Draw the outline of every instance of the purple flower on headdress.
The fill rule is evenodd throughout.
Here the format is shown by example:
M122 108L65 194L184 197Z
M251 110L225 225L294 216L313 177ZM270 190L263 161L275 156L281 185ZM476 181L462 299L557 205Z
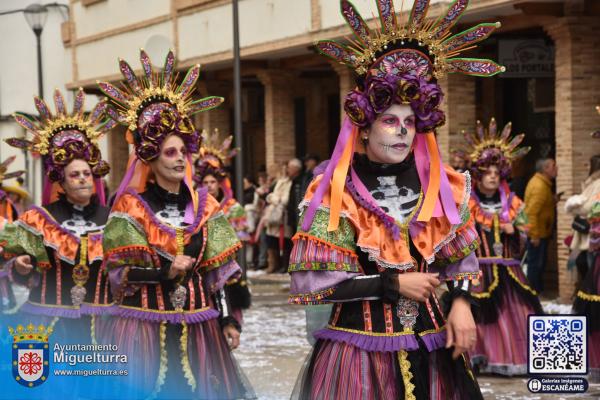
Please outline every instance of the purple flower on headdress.
M355 89L350 92L346 97L344 105L344 109L349 118L351 119L354 124L360 127L364 127L371 123L375 119L375 114L367 97L364 93Z
M159 146L153 142L144 141L136 147L136 154L138 158L144 161L151 161L159 155Z
M421 79L419 91L419 97L414 101L411 104L418 119L426 120L430 119L433 111L437 109L441 103L443 96L441 89L437 83L428 83L423 79Z
M92 173L93 173L95 177L102 177L106 175L110 172L110 166L106 161L102 160L100 160L92 169Z
M46 165L48 177L52 182L60 182L63 180L64 174L63 168L53 165L50 162L50 165Z
M395 102L401 104L405 104L413 102L417 100L420 96L420 82L419 78L413 75L407 74L402 76L397 80L396 85Z
M392 75L386 75L386 78L374 77L369 78L366 85L367 89L366 91L371 105L375 113L381 113L390 107L393 102L396 89L395 82L397 78Z
M436 128L443 125L445 122L445 115L443 111L437 109L432 111L429 115L429 119L425 120L421 119L416 113L417 118L416 119L416 129L418 133L425 133L433 131Z
M502 179L507 179L510 175L511 167L509 162L501 151L497 148L492 147L482 151L478 159L471 165L471 170L476 179L480 179L484 172L492 166L496 166L498 169Z
M167 137L172 134L178 135L184 142L187 149L190 153L194 153L198 151L199 141L199 134L195 129L189 117L180 115L172 106L165 103L155 103L146 108L140 116L138 124L139 128L134 134L134 138L136 142L136 153L141 160L149 161L155 158L159 155L160 146Z

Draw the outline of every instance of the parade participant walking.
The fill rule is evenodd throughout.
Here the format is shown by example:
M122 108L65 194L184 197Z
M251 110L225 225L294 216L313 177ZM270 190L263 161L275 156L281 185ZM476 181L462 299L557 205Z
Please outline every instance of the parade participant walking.
M8 166L15 160L16 156L13 156L0 163L0 231L6 223L10 223L18 218L18 210L11 200L3 185L5 180L21 176L25 171L18 171L8 172ZM12 278L9 270L4 268L4 264L0 263L0 314L13 314L16 310L17 302L12 287Z
M528 315L543 313L537 293L529 284L520 265L526 242L527 220L523 203L509 188L507 180L510 176L512 163L529 152L530 147L518 147L525 135L511 136L511 123L506 124L502 132L498 131L496 121L492 118L486 130L478 120L475 134L464 135L469 147L467 151L475 183L469 205L480 239L478 255L482 276L472 287L472 295L479 301L480 311L477 323L478 338L477 345L471 353L472 362L480 372L495 373L510 376L527 373L527 331Z
M220 204L202 188L194 191L192 177L192 155L198 151L199 135L191 120L193 114L211 109L222 103L222 97L210 97L194 100L192 96L199 76L199 64L191 67L179 86L175 81L175 56L169 51L162 72L155 72L146 53L142 50L140 54L144 75L138 77L124 60L118 64L126 82L123 91L108 83L99 83L101 89L111 100L110 116L128 128L127 140L134 148L126 174L118 190L104 234L105 261L117 307L101 341L115 344L129 356L129 376L122 390L139 397L214 399L253 398L253 394L237 366L230 351L239 345L240 325L227 311L226 301L221 301L221 289L228 280L238 277L241 271L234 258L241 244L234 230L220 211Z
M590 381L596 383L600 382L600 194L597 194L593 203L589 214L587 220L590 226L589 233L589 268L581 289L577 293L573 308L574 313L587 316L588 325L588 341L589 367ZM592 134L594 138L600 139L600 129ZM600 105L595 108L600 115Z
M102 266L102 232L108 216L108 209L105 205L101 178L109 172L108 162L102 160L98 142L102 135L114 126L114 122L105 117L106 102L99 102L87 117L84 113L85 92L81 89L75 94L75 103L71 115L67 111L63 95L57 90L53 93L56 110L54 115L43 100L36 97L34 102L40 116L34 120L22 113L15 113L15 121L33 135L32 141L19 138L8 139L7 143L42 157L46 175L43 186L42 207L34 206L20 216L15 223L7 225L0 235L0 244L4 249L4 257L11 260L4 266L16 283L26 285L31 289L27 300L20 309L24 316L28 315L36 325L41 323L53 327L56 341L90 343L96 332L94 324L95 316L109 313L112 300Z
M407 23L400 22L390 0L377 0L382 30L371 30L350 2L341 0L342 14L355 35L352 48L330 41L317 43L319 51L351 67L358 74L357 87L347 95L345 105L346 116L331 160L316 175L301 206L300 229L295 236L289 269L292 276L290 302L299 304L334 303L329 327L314 334L318 340L292 396L303 399L337 398L358 399L481 399L482 395L464 353L476 344L476 327L471 310L470 280L478 277L480 272L476 256L477 234L471 221L468 206L471 189L469 173L458 173L442 164L434 132L446 120L440 106L443 95L436 79L449 71L489 77L504 70L489 59L454 58L461 50L489 36L499 24L485 23L453 37L448 32L466 8L468 0L457 1L433 23L425 22L429 0L416 0ZM443 311L433 290L445 281L449 289Z
M234 197L230 178L225 166L229 164L232 159L237 153L237 149L231 149L233 136L229 136L225 140L221 140L218 130L215 130L212 135L207 132L203 132L199 156L195 163L195 169L194 180L201 186L206 188L209 194L219 202L221 211L237 233L239 239L245 244L250 240L248 230L245 210ZM225 291L236 320L242 325L243 321L242 310L250 307L251 299L250 292L247 285L245 266L242 266L242 274L240 278L228 281L225 287Z

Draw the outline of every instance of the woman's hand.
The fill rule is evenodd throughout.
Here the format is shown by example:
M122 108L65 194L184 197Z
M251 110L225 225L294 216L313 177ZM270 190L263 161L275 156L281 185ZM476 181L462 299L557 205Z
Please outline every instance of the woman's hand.
M514 234L515 230L513 225L510 223L505 223L507 224L503 224L502 227L503 232L509 235L510 235Z
M31 260L31 256L27 255L16 256L14 263L15 268L17 272L21 275L27 275L32 271L33 267Z
M447 337L446 348L455 347L452 355L453 359L458 358L464 352L473 350L477 340L477 336L476 325L471 310L469 302L465 298L457 297L452 303L451 309L446 322Z
M231 324L227 324L227 325L223 327L223 333L229 346L230 350L234 350L235 349L239 346L240 342L240 332Z
M440 285L440 281L438 278L438 273L407 272L409 273L398 274L399 292L403 296L421 302L426 301L434 291L436 287Z
M168 275L168 279L173 279L180 275L184 275L188 270L192 268L194 262L194 258L184 255L177 255L173 261L170 267Z

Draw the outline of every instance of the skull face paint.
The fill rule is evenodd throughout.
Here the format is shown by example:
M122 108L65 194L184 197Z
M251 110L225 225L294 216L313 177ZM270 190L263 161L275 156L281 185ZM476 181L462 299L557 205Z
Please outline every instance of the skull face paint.
M64 169L64 179L61 183L62 189L63 189L68 200L73 204L85 206L89 203L93 193L93 178L91 169L89 165L86 161L79 159L75 159L68 164Z
M366 154L371 161L386 164L395 164L404 161L410 153L412 149L412 145L416 132L414 113L409 105L392 104L385 112L381 113L373 123L365 132L368 141L366 145Z

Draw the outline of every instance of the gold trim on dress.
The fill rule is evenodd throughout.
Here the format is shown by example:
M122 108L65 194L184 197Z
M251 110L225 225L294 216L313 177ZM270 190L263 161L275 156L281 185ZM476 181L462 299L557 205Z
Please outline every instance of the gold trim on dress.
M369 336L390 337L394 337L414 334L414 331L410 330L405 331L401 332L388 333L374 332L369 332L347 328L340 327L336 327L328 324L327 329L342 331L350 333L359 334Z
M586 293L580 290L577 293L577 297L587 301L591 301L600 302L600 295L595 295Z
M400 369L404 385L405 396L404 399L407 400L416 400L414 393L415 386L412 382L413 375L410 370L411 364L407 357L408 353L404 350L400 350L398 353L398 357Z

